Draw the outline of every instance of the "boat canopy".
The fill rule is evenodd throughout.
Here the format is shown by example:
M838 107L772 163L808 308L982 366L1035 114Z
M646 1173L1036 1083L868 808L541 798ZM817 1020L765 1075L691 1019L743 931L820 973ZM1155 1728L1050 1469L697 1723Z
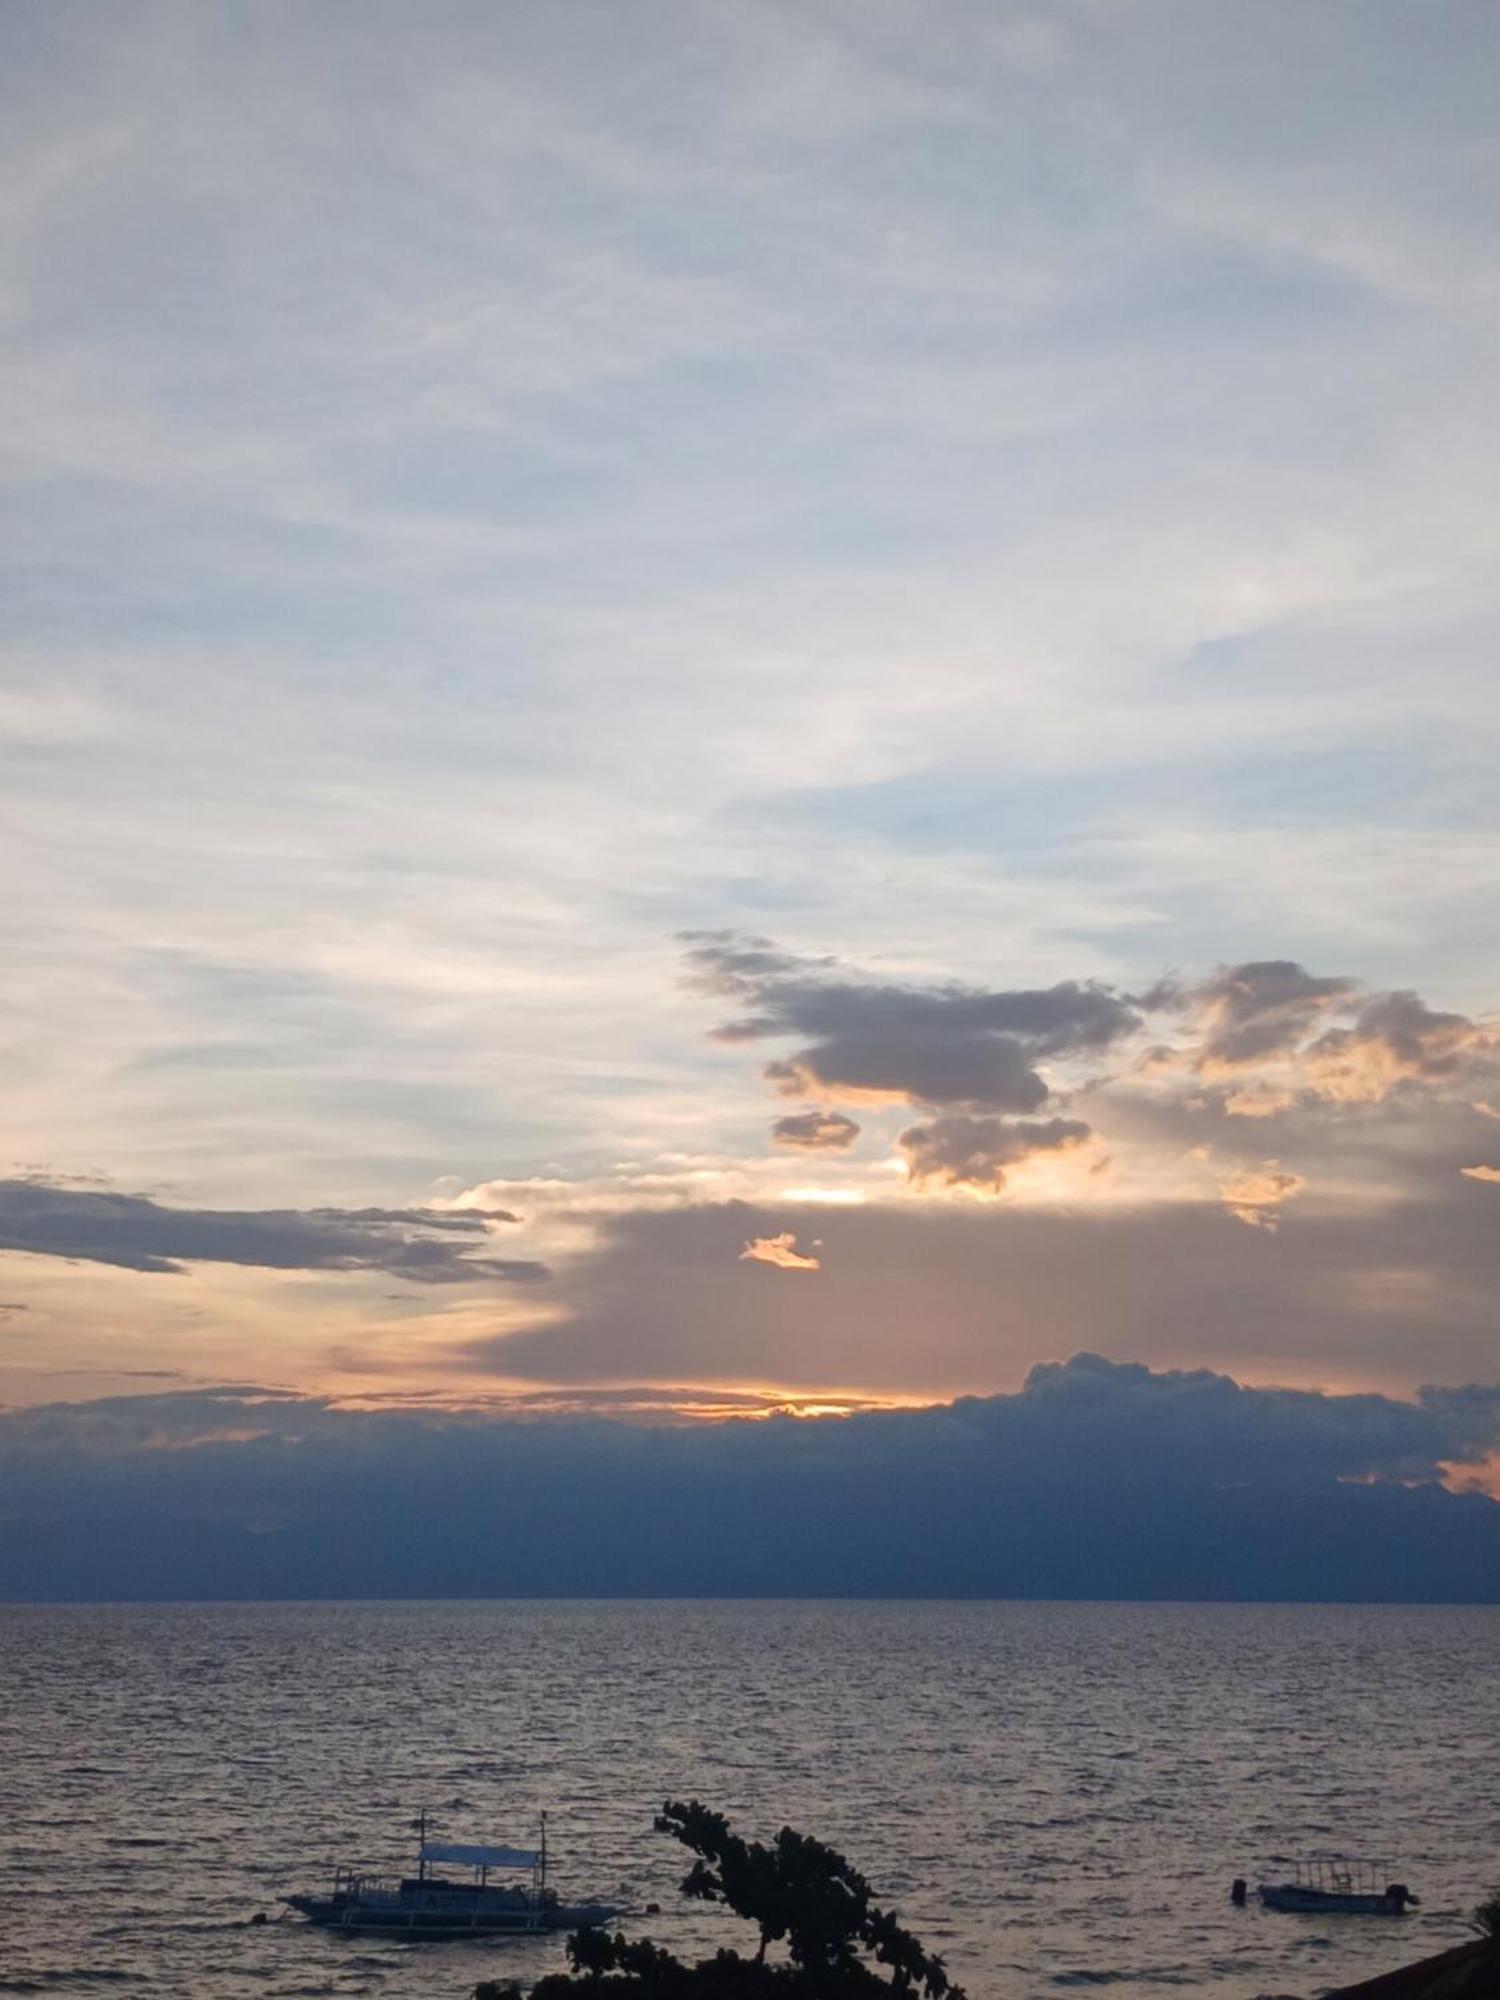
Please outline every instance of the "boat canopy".
M531 1869L539 1863L539 1851L502 1846L460 1844L440 1842L424 1842L419 1850L422 1862L449 1862L482 1869Z

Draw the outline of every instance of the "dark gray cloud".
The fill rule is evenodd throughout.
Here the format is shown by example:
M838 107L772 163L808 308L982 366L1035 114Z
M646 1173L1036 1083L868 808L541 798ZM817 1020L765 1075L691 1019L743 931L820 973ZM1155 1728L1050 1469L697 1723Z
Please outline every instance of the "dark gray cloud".
M1083 1143L1092 1132L1086 1121L1058 1118L1034 1121L949 1114L902 1132L897 1143L907 1160L910 1178L917 1182L935 1180L948 1185L970 1185L999 1191L1004 1187L1006 1170L1037 1153L1068 1148Z
M1243 1067L1297 1047L1329 1010L1349 1002L1358 990L1358 982L1343 976L1317 977L1290 960L1263 960L1222 967L1212 978L1191 990L1189 998L1206 1016L1206 1030L1197 1055L1201 1066Z
M546 1278L547 1267L533 1261L473 1255L488 1237L488 1222L516 1218L412 1209L217 1210L174 1208L142 1195L67 1186L35 1179L0 1180L0 1250L101 1263L151 1274L179 1274L188 1263L204 1261L289 1270L346 1272L379 1271L419 1284L464 1283L483 1279L525 1282Z
M771 1137L777 1145L806 1150L847 1151L859 1136L860 1128L855 1121L837 1112L816 1109L779 1118L771 1127Z
M730 933L693 933L687 937L689 975L694 984L745 1009L713 1031L729 1042L807 1037L801 1049L765 1065L766 1078L786 1094L879 1095L925 1105L959 1105L1015 1113L1035 1112L1050 1094L1036 1065L1050 1058L1099 1054L1139 1026L1139 1012L1113 991L1093 982L1065 981L1044 989L992 990L958 985L912 986L860 977L828 959L802 960L777 950L769 941Z
M890 1097L917 1104L966 1104L1022 1112L1037 1110L1050 1094L1025 1045L1013 1036L894 1026L886 1030L832 1035L799 1051L795 1056L766 1063L762 1074L778 1091L791 1096L817 1094Z
M0 1596L765 1593L1500 1598L1500 1504L1435 1484L1445 1467L1479 1464L1500 1442L1500 1386L1425 1389L1413 1400L1246 1387L1211 1370L1158 1371L1085 1353L1034 1368L1019 1393L837 1418L662 1425L588 1417L401 1408L351 1410L247 1388L124 1397L0 1414L0 1519L29 1525L0 1539Z

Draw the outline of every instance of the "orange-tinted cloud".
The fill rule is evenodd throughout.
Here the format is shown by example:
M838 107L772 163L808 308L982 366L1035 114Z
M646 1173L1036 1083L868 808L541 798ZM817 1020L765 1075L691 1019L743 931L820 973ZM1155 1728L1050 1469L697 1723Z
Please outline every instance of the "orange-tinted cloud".
M1465 1054L1491 1052L1493 1039L1472 1020L1462 1014L1429 1009L1413 991L1380 994L1366 1004L1350 1027L1329 1029L1302 1055L1307 1082L1323 1097L1338 1102L1379 1102L1403 1081L1439 1082L1453 1075Z
M782 1269L796 1271L818 1271L821 1267L820 1258L798 1251L796 1234L788 1231L771 1237L754 1238L746 1243L740 1253L740 1261L760 1262Z
M1233 1091L1223 1099L1223 1108L1226 1114L1233 1117L1256 1118L1273 1116L1292 1107L1297 1102L1293 1092L1266 1084L1249 1084Z
M1291 960L1262 960L1225 967L1191 993L1189 1000L1197 1006L1201 1037L1195 1065L1209 1075L1255 1066L1297 1046L1329 1011L1347 1003L1357 991L1357 982L1343 976L1319 977Z
M1231 1214L1249 1226L1274 1231L1277 1226L1276 1211L1282 1203L1296 1196L1305 1185L1303 1177L1283 1167L1275 1160L1267 1160L1256 1167L1233 1176L1221 1183L1221 1194Z

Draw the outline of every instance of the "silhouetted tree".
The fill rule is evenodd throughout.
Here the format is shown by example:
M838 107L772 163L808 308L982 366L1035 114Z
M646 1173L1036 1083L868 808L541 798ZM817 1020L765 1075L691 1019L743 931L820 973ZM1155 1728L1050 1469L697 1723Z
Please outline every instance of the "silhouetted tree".
M689 1966L649 1940L584 1928L568 1941L571 1973L546 1976L533 1988L531 2000L577 2000L578 1994L638 1994L649 2000L873 2000L881 1994L921 1995L926 2000L966 2000L961 1990L950 1983L940 1958L927 1952L892 1914L874 1904L869 1883L836 1850L785 1827L770 1847L733 1834L725 1817L696 1802L668 1802L655 1822L697 1856L681 1887L688 1898L723 1903L758 1928L758 1949L749 1959L729 1949ZM492 1981L475 1989L475 2000L511 2000L515 1988ZM770 1947L782 1945L785 1955L768 1958Z

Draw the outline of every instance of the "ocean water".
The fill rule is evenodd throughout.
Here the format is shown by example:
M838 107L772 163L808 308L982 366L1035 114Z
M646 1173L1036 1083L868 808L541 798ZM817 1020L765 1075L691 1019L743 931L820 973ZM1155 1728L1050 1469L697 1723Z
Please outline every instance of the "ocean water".
M1119 2000L1167 1993L1308 1995L1460 1940L1466 1910L1500 1875L1500 1610L1147 1605L617 1602L0 1608L0 1993L238 1996L369 1995L379 2000L463 2000L476 1980L505 1973L527 1980L563 1962L557 1938L407 1945L324 1934L296 1920L251 1926L285 1891L322 1885L339 1859L400 1866L422 1806L447 1838L530 1841L545 1807L560 1891L663 1906L634 1925L688 1955L751 1936L732 1917L675 1895L687 1855L650 1826L663 1797L699 1795L757 1835L790 1823L842 1848L978 2000L1040 2000L1096 1988ZM1404 1921L1294 1918L1230 1906L1230 1879L1280 1873L1288 1856L1318 1846L1384 1854L1425 1901Z

